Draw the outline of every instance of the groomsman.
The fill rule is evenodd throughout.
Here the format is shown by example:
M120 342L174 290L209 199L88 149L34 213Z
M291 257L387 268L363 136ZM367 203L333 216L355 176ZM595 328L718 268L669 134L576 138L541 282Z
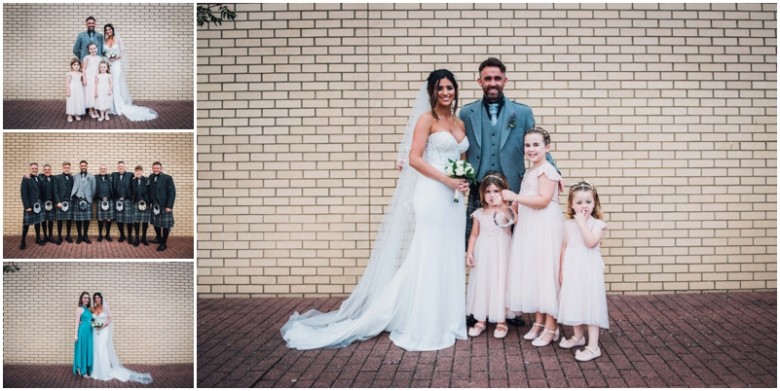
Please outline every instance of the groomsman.
M104 163L99 166L99 174L96 178L96 189L95 198L97 202L97 216L99 232L97 241L102 243L103 237L103 227L106 226L106 233L105 237L107 242L113 242L110 234L111 222L114 218L114 201L112 181L112 177L107 174L107 167Z
M54 177L52 174L52 167L48 164L44 164L44 173L38 177L42 180L43 187L42 200L44 204L44 220L42 223L44 237L44 241L55 243L53 236L53 228L56 212L54 194Z
M171 176L163 173L161 162L157 161L152 164L152 174L149 179L149 191L152 204L152 222L157 236L151 243L159 243L158 251L164 251L167 247L167 240L170 230L174 224L173 212L172 209L174 204L176 192L174 182Z
M149 246L146 236L151 217L150 206L151 202L149 196L149 179L143 176L143 167L139 165L135 167L135 175L133 178L131 186L131 194L132 206L129 208L133 211L134 219L133 225L135 232L135 240L132 244L137 248L141 242L146 246Z
M125 171L125 161L119 161L117 165L117 171L111 174L113 190L115 200L121 202L121 209L116 203L114 214L115 220L117 223L120 234L118 241L122 243L125 239L125 234L124 229L126 223L127 225L127 235L129 244L134 244L130 239L132 235L132 225L134 221L134 215L131 206L128 202L130 196L130 187L132 179L132 174Z
M80 172L73 182L73 187L71 192L73 212L73 218L76 222L78 237L76 243L79 244L83 241L88 244L92 244L88 237L88 231L92 213L92 203L96 188L96 181L95 177L87 172L88 168L88 164L84 159L79 164L80 168Z
M41 246L46 243L40 238L40 225L44 218L42 202L42 181L38 176L38 166L36 162L29 165L29 176L23 177L21 185L21 197L24 210L21 242L19 246L20 251L26 249L26 237L29 229L29 225L34 225L36 233L36 243Z
M58 175L54 178L55 220L57 220L58 234L57 245L61 245L62 241L62 224L65 220L67 227L67 234L65 239L68 243L72 243L71 234L73 215L73 205L71 205L71 197L74 179L70 173L71 165L68 161L62 164L62 174Z

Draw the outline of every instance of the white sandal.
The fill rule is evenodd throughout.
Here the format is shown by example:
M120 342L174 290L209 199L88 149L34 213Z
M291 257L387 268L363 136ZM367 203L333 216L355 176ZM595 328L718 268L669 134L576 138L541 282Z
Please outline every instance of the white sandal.
M543 347L555 342L557 336L555 331L551 331L551 330L545 328L541 335L540 335L535 339L532 341L532 345L538 347ZM553 338L552 339L548 341L543 339L544 334L552 334Z
M544 329L544 324L534 323L532 326L531 330L523 336L524 341L525 340L533 340L539 337L540 333L539 332L535 332L533 331L536 326L538 326L542 328L543 331Z
M584 362L590 361L597 358L601 356L601 352L599 347L596 347L596 350L594 350L587 345L583 350L578 350L575 355L575 359L579 361Z
M562 339L560 343L559 342L559 347L566 349L570 349L576 347L583 346L586 344L586 340L584 335L582 336L581 336L579 340L575 340L574 336L573 336L569 339Z
M486 324L476 323L473 327L469 328L468 333L469 336L474 337L478 337L483 332L486 330L487 326Z

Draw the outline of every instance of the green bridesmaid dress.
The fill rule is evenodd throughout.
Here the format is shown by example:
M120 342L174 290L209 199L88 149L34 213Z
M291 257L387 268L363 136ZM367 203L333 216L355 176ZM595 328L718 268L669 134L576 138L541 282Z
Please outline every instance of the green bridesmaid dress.
M82 313L78 330L78 340L75 341L73 371L74 374L80 373L82 375L91 375L93 364L93 350L92 315L88 307L83 306L84 311Z

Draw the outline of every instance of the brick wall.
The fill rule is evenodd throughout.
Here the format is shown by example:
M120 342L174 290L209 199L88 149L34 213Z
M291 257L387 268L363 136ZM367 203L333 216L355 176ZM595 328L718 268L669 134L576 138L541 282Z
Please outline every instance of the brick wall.
M96 30L102 34L103 26L108 23L113 24L127 50L130 70L126 75L128 87L134 99L145 100L193 100L193 38L194 14L192 4L122 4L114 3L72 4L3 4L3 99L64 99L65 76L69 70L69 63L73 57L72 48L79 32L86 31L85 20L90 15L96 18Z
M39 172L43 174L43 165L47 163L52 166L52 175L62 174L62 164L65 160L71 163L71 173L79 173L79 160L86 160L89 164L89 172L98 175L100 164L107 164L109 173L116 171L116 163L120 160L126 161L126 170L131 173L136 165L143 165L145 177L150 175L153 161L160 161L163 166L163 171L173 177L177 193L174 208L175 225L171 232L171 236L194 236L193 212L194 208L194 171L193 166L194 142L192 133L129 133L125 132L113 133L4 133L3 141L4 186L3 190L4 234L20 235L22 227L22 214L23 210L20 194L21 177L29 172L29 163L36 162L39 166ZM90 230L95 235L98 226L92 223ZM52 140L44 144L42 140ZM97 217L93 209L93 219Z
M198 30L198 290L200 297L343 295L350 292L365 266L373 237L397 179L393 161L413 97L430 70L446 67L461 81L461 105L482 96L476 81L478 64L491 54L508 64L506 96L532 105L538 123L552 132L553 153L567 182L587 178L599 188L610 229L603 243L608 291L613 294L730 290L776 289L776 4L238 4L236 21Z
M76 324L75 313L81 292L101 292L110 305L114 327L114 344L116 352L123 364L142 364L193 363L193 325L193 266L191 262L118 263L114 262L19 262L20 271L3 274L3 363L8 364L69 364L73 362L73 341Z

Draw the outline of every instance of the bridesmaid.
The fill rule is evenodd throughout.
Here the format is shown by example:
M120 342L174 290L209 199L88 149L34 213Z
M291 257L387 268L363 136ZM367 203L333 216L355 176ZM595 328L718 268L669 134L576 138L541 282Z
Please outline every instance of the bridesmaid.
M76 324L75 335L74 352L73 375L77 374L89 379L92 370L93 364L93 350L92 325L91 327L92 315L90 308L91 301L89 293L85 291L81 295L79 301L79 306L76 311Z

